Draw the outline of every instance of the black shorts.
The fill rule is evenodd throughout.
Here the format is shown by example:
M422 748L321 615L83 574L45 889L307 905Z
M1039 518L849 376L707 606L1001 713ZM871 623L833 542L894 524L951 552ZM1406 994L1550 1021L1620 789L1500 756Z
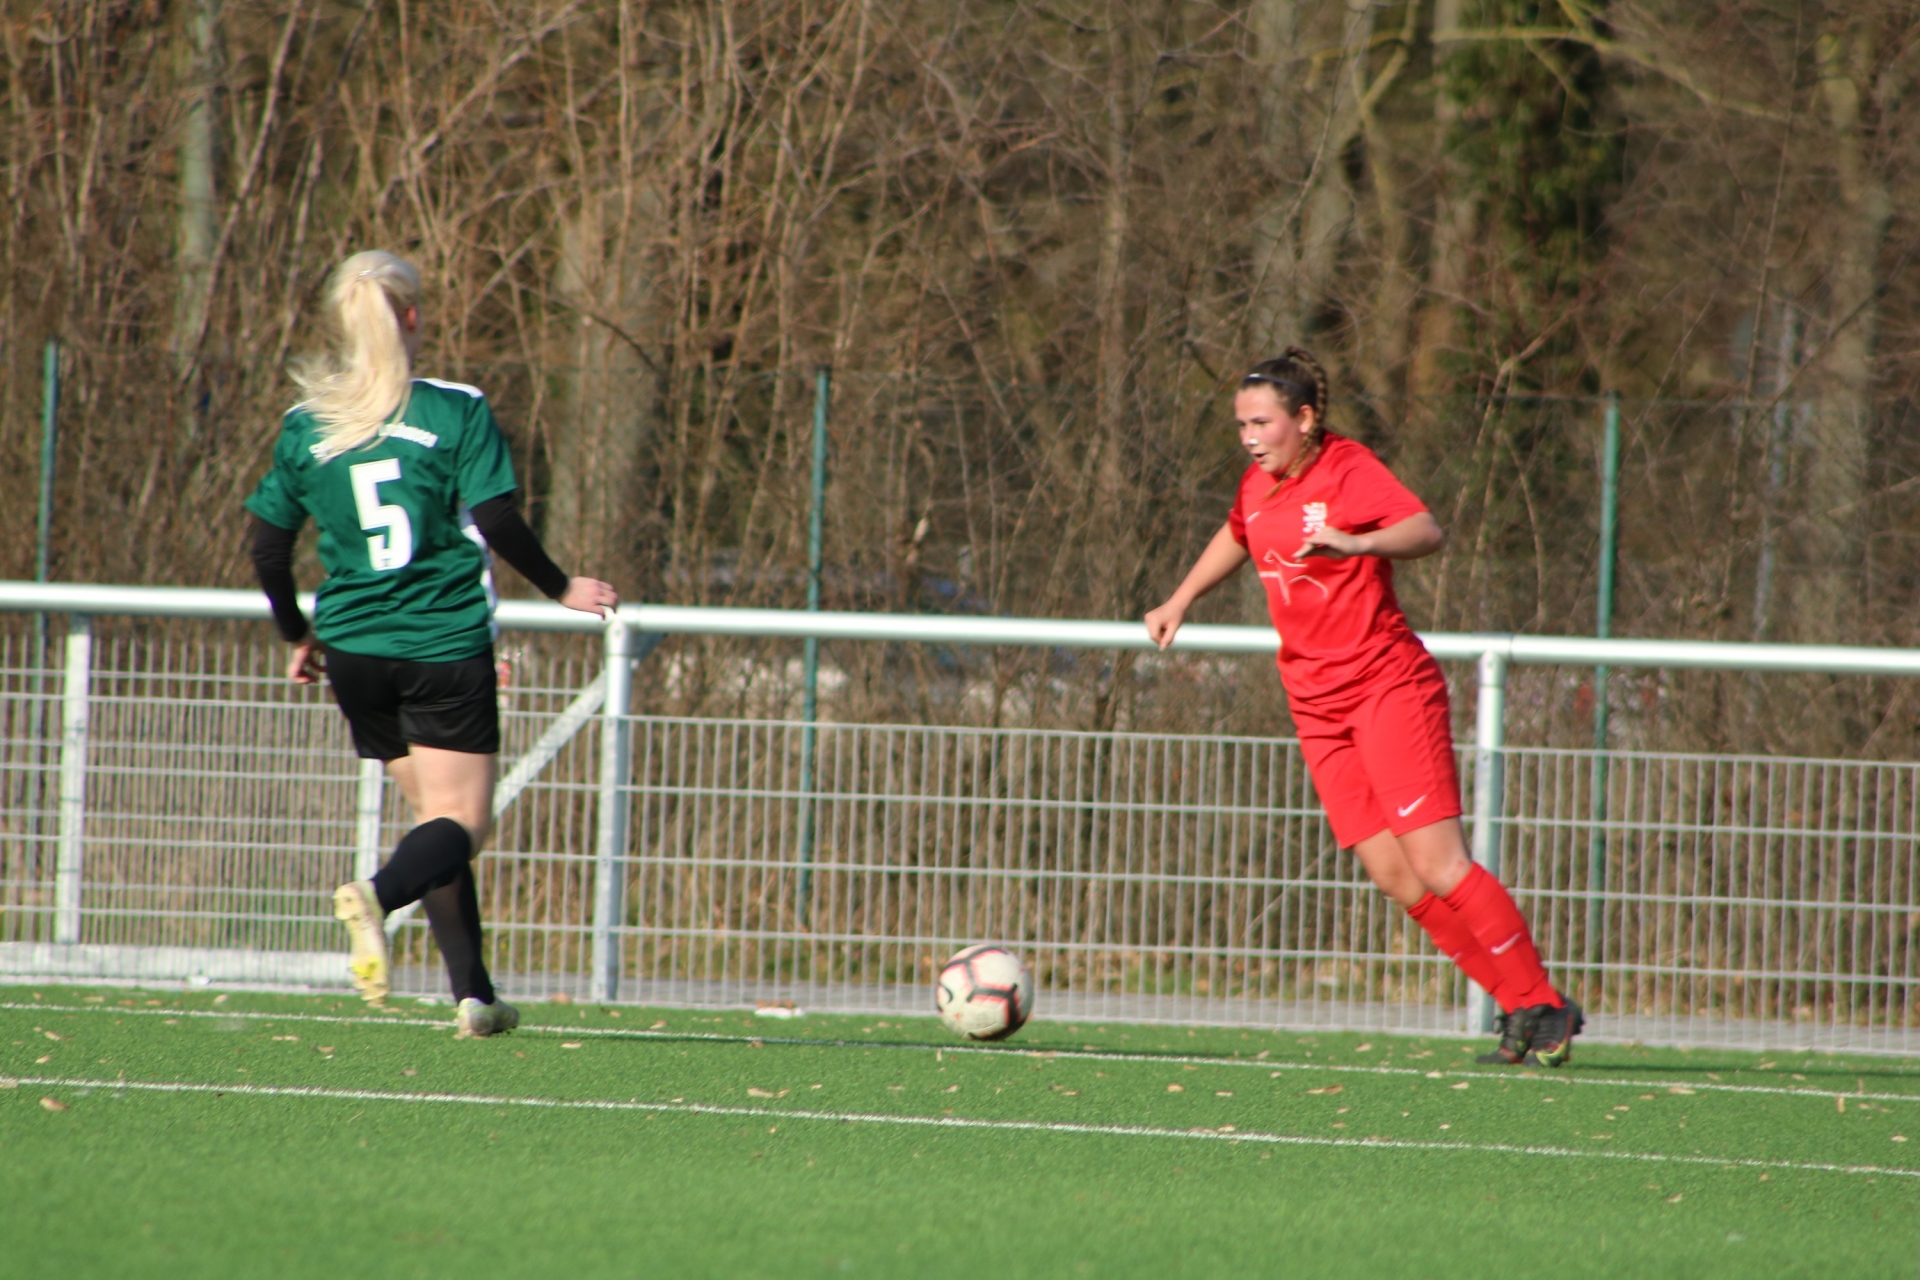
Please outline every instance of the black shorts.
M446 662L418 662L374 657L330 650L326 654L326 671L339 707L348 719L356 751L363 758L390 760L409 755L409 744L474 754L497 755L500 743L497 677L492 649L470 658Z

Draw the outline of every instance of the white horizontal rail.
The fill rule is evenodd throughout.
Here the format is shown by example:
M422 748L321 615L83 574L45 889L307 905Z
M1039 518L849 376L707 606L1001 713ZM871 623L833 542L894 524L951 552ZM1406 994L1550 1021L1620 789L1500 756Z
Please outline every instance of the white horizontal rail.
M1130 650L1153 648L1139 622L1091 621L628 604L619 609L620 620L631 630L649 633ZM1920 677L1920 649L1674 640L1607 639L1479 633L1424 633L1419 638L1440 660L1473 661L1488 655L1507 662L1542 665L1678 668ZM0 582L0 611L267 621L270 616L265 598L257 592L219 589ZM1173 648L1181 652L1270 655L1278 648L1275 633L1267 627L1194 624L1182 628ZM497 620L507 630L598 632L606 625L594 617L547 601L502 601Z

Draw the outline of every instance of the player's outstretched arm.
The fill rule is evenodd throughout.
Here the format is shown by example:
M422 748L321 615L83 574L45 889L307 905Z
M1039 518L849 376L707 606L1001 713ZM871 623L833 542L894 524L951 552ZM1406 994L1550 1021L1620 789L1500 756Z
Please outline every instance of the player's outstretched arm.
M1422 512L1385 528L1358 535L1327 526L1308 534L1293 558L1298 561L1311 557L1343 559L1366 555L1395 560L1410 560L1420 558L1439 550L1445 543L1444 532L1430 513Z
M1223 524L1175 592L1165 603L1144 616L1150 639L1163 651L1171 645L1192 603L1227 579L1250 559L1248 552L1234 536L1230 524Z
M481 503L472 509L472 519L491 549L538 589L566 607L606 617L618 604L618 594L610 584L591 578L568 576L553 562L514 505L512 494L504 494Z

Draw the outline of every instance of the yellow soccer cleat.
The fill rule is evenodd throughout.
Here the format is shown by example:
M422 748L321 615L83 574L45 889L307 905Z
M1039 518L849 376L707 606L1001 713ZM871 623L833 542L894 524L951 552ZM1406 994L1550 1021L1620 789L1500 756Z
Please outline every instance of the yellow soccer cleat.
M381 910L372 882L355 881L340 886L334 893L335 916L348 927L350 938L350 967L354 984L364 1000L371 1005L380 1005L390 991L390 963L387 937L384 928L385 913Z

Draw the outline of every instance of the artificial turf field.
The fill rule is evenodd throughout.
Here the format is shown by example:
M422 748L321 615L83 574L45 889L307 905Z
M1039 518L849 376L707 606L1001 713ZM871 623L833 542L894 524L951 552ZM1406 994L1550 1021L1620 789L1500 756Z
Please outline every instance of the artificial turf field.
M42 987L0 988L0 1274L46 1276L276 1276L963 1276L1911 1276L1920 1270L1920 1064L1881 1058L1580 1046L1575 1065L1556 1074L1472 1067L1479 1041L1035 1022L1005 1046L962 1047L930 1019L808 1017L781 1022L740 1012L532 1005L515 1035L456 1043L446 1006L367 1011L355 999Z

